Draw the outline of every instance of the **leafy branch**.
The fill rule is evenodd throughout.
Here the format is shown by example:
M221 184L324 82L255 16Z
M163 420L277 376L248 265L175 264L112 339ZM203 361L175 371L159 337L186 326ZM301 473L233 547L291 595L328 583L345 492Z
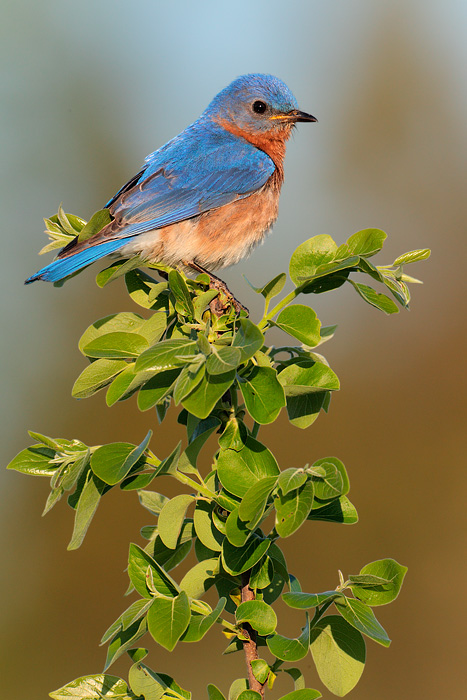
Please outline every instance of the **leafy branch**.
M87 363L73 386L73 396L85 399L105 389L107 406L134 396L141 411L154 409L161 423L172 405L179 408L178 420L187 435L167 456L157 456L151 449L151 430L138 445L125 442L88 446L79 440L56 439L30 432L35 444L17 454L8 468L49 479L52 487L43 513L48 513L65 494L74 514L74 529L68 549L80 547L102 497L113 488L135 493L152 520L140 533L146 545L130 544L128 563L129 590L136 598L102 636L108 654L103 674L81 677L52 693L51 698L188 699L192 696L168 675L153 671L143 663L148 651L136 645L147 636L170 652L180 643L198 642L217 624L229 642L224 654L244 651L248 675L231 683L228 700L261 700L280 672L289 675L294 687L282 700L314 700L321 692L307 687L297 664L310 651L321 681L334 695L343 696L357 684L365 665L365 637L387 647L391 642L372 609L393 601L398 595L407 569L392 559L377 560L344 579L341 573L336 589L307 594L289 570L279 540L292 536L303 524L318 520L346 524L357 523L357 511L348 498L349 480L344 464L335 457L323 457L281 470L272 452L258 438L261 426L275 422L284 408L291 424L302 429L312 426L322 410L328 411L332 392L339 390L339 379L317 348L334 336L336 326L323 327L314 310L295 301L301 295L325 293L349 283L365 302L390 315L410 302L408 283L419 281L405 274L406 265L428 258L428 249L406 252L389 265L375 266L369 259L382 249L386 235L378 229L367 229L353 235L339 247L330 236L315 236L298 247L288 267L293 290L280 298L288 278L284 272L255 291L264 297L264 313L256 325L243 310L239 314L222 291L211 289L205 273L192 280L176 269L164 268L162 282L141 269L141 260L117 261L98 274L97 283L102 287L122 276L130 297L143 311L114 313L94 322L80 338L79 349ZM75 236L86 238L105 225L107 213L99 211L88 223L61 210L45 224L52 240L46 250L63 246ZM304 612L303 623L295 638L282 636L273 603L280 597L288 607ZM186 489L171 499L152 489L162 475L175 479ZM106 673L113 662L125 653L131 658L128 683ZM275 326L287 334L281 346L267 345L266 333ZM214 449L209 473L202 474L198 465L200 452ZM171 574L188 555L194 563L180 581ZM383 293L353 278L363 274L384 287ZM225 700L224 694L211 683L208 687L208 700ZM213 587L219 596L214 609L202 597ZM210 310L213 300L220 302L221 313Z

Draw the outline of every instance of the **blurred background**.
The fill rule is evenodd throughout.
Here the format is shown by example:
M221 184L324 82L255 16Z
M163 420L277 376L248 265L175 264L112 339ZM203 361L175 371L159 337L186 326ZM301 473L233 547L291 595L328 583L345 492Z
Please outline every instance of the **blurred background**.
M139 414L133 399L107 410L102 394L83 402L71 399L71 386L84 365L76 340L93 320L132 307L120 281L100 291L94 283L95 267L60 289L44 284L23 287L23 280L46 262L35 254L45 244L42 217L54 214L62 201L66 210L87 218L139 169L144 157L194 120L218 91L245 72L271 72L287 82L303 109L318 117L319 124L300 125L289 145L279 220L270 239L248 259L223 275L256 318L260 305L242 275L258 286L284 269L296 245L315 234L329 233L341 244L351 233L369 226L385 229L390 238L375 263L386 264L406 250L431 246L433 258L408 270L426 283L413 288L411 311L388 317L363 303L349 285L329 295L307 299L325 323L338 323L338 333L324 350L343 387L333 399L330 412L304 433L283 422L261 433L284 469L331 454L341 457L348 468L360 522L351 528L317 522L284 545L290 568L313 592L337 586L337 570L356 574L370 560L391 556L410 568L400 598L378 615L394 642L388 651L369 641L367 669L351 697L367 700L458 698L465 661L461 655L463 583L467 574L463 552L465 400L463 377L465 298L461 285L465 257L467 72L467 4L462 0L363 0L218 2L86 0L80 2L3 0L1 132L3 246L1 310L2 465L28 444L27 428L57 437L79 438L91 445L118 440L138 442L154 427L153 450L163 458L181 434L173 417L157 428L155 413ZM140 542L139 528L152 520L132 496L113 492L103 502L80 551L65 551L72 531L72 513L62 502L42 521L40 517L49 483L1 469L1 671L3 696L17 700L38 699L79 675L101 672L106 652L96 646L103 631L125 608L127 540ZM225 693L232 679L245 673L240 655L219 658L220 631L214 630L198 645L181 645L173 656L153 645L147 663L156 670L172 673L200 699L208 682L217 683ZM283 611L279 631L294 634L301 621ZM323 690L308 656L301 664L309 685ZM126 677L128 662L122 658L110 671ZM284 683L270 697L292 689Z

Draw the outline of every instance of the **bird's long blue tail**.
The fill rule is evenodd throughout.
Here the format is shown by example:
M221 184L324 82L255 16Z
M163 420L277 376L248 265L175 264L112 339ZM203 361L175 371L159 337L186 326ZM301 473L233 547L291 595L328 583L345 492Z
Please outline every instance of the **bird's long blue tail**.
M84 249L76 253L62 259L58 258L27 279L24 284L28 284L37 280L43 280L51 282L55 282L59 281L91 263L117 250L125 245L129 239L124 239L112 240L90 247Z

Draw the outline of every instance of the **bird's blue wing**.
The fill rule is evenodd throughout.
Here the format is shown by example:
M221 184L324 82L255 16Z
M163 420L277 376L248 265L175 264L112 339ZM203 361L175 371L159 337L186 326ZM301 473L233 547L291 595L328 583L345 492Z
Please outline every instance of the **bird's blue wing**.
M114 219L105 238L124 238L159 228L190 218L248 196L263 186L275 171L275 165L269 156L243 139L233 135L211 122L207 125L197 122L145 160L147 164L144 170L124 187L117 194L107 205Z

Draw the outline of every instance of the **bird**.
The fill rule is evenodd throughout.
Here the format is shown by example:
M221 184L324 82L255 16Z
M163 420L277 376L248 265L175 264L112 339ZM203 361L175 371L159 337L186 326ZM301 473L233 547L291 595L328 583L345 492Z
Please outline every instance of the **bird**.
M189 273L207 272L214 287L230 293L227 286L212 272L236 263L262 241L277 217L279 196L284 177L284 159L287 141L297 122L317 122L315 117L299 109L297 100L284 82L269 74L252 73L238 77L214 97L200 117L167 143L146 157L143 168L105 204L112 220L88 239L80 242L77 237L60 250L56 259L26 280L25 285L38 280L58 282L105 256L128 258L137 256L151 264L175 267Z

